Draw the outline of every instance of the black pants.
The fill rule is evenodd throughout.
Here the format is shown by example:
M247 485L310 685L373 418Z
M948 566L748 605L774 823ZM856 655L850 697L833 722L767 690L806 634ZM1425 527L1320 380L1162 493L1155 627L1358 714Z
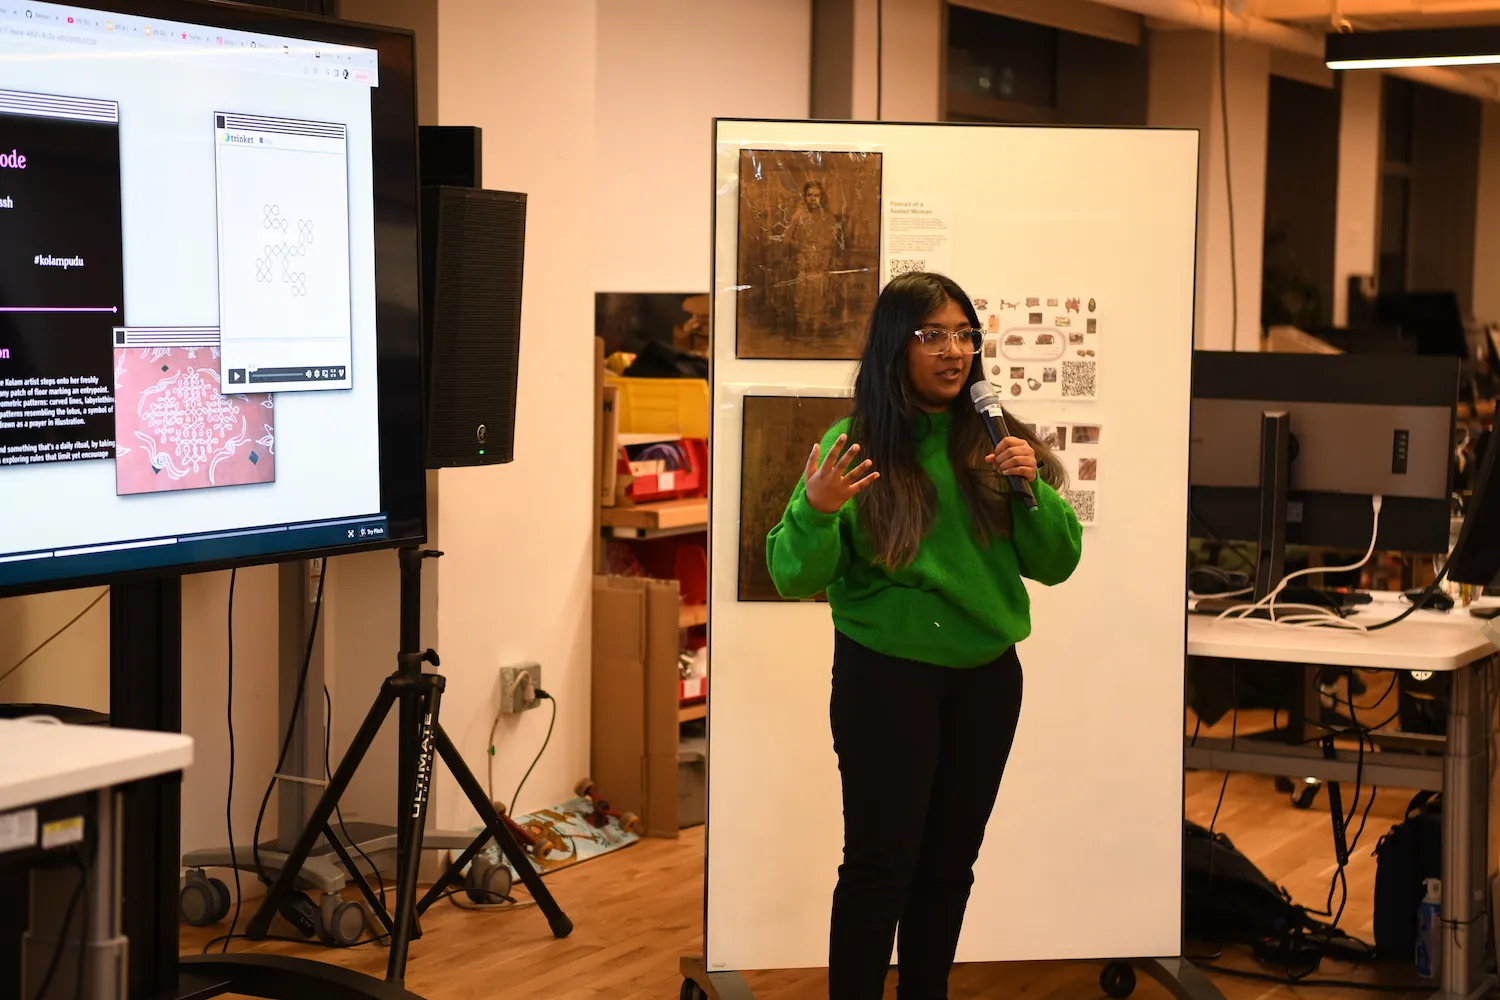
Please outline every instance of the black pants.
M899 928L899 999L944 1000L978 856L1017 727L1022 697L1022 670L1014 648L989 665L971 669L953 669L883 656L839 634L836 638L831 709L832 732L842 778L845 835L844 858L833 900L829 966L830 1000L879 1000Z

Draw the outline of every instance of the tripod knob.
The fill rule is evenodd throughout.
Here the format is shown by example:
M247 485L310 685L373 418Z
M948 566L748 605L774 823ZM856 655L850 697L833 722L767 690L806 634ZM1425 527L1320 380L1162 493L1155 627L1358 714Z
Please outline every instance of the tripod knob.
M403 667L418 666L424 663L439 667L440 661L438 655L434 649L429 648L420 652L406 652L398 653L398 664Z

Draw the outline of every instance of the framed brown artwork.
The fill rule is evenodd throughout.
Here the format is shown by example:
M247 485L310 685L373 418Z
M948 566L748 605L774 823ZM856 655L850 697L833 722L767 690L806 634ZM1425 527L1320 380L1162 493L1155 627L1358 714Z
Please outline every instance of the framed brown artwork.
M869 316L880 289L881 153L792 150L742 150L740 154L736 321L736 355L743 359L851 360L860 357Z
M743 402L743 420L738 595L740 602L778 602L783 600L771 579L766 561L766 536L780 520L802 475L811 450L833 424L849 414L851 401L843 397L745 396Z

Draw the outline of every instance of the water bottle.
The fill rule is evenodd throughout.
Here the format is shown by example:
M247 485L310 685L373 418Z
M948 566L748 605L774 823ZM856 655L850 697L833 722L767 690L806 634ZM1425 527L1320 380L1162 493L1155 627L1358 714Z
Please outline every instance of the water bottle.
M1435 979L1440 974L1442 958L1441 881L1437 879L1425 879L1425 896L1417 909L1416 970L1419 976L1425 979Z

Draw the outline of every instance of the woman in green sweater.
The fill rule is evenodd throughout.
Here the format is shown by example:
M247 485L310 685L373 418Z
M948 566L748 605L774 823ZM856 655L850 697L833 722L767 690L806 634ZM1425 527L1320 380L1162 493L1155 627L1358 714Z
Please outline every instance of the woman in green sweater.
M1029 600L1023 577L1047 586L1067 581L1081 558L1081 528L1061 493L1062 471L1045 447L1016 420L1006 420L1012 435L993 447L967 389L982 378L980 321L970 300L954 282L940 275L919 273L893 278L877 300L856 381L852 417L837 423L813 449L805 473L766 545L770 574L783 597L807 599L826 592L835 628L831 724L842 780L846 844L833 904L829 967L831 1000L878 1000L882 991L899 926L900 1000L944 999L977 859L1016 730L1022 702L1022 670L1014 647L1030 634ZM1031 482L1037 505L1030 510L1011 494L1006 476L1019 476Z

